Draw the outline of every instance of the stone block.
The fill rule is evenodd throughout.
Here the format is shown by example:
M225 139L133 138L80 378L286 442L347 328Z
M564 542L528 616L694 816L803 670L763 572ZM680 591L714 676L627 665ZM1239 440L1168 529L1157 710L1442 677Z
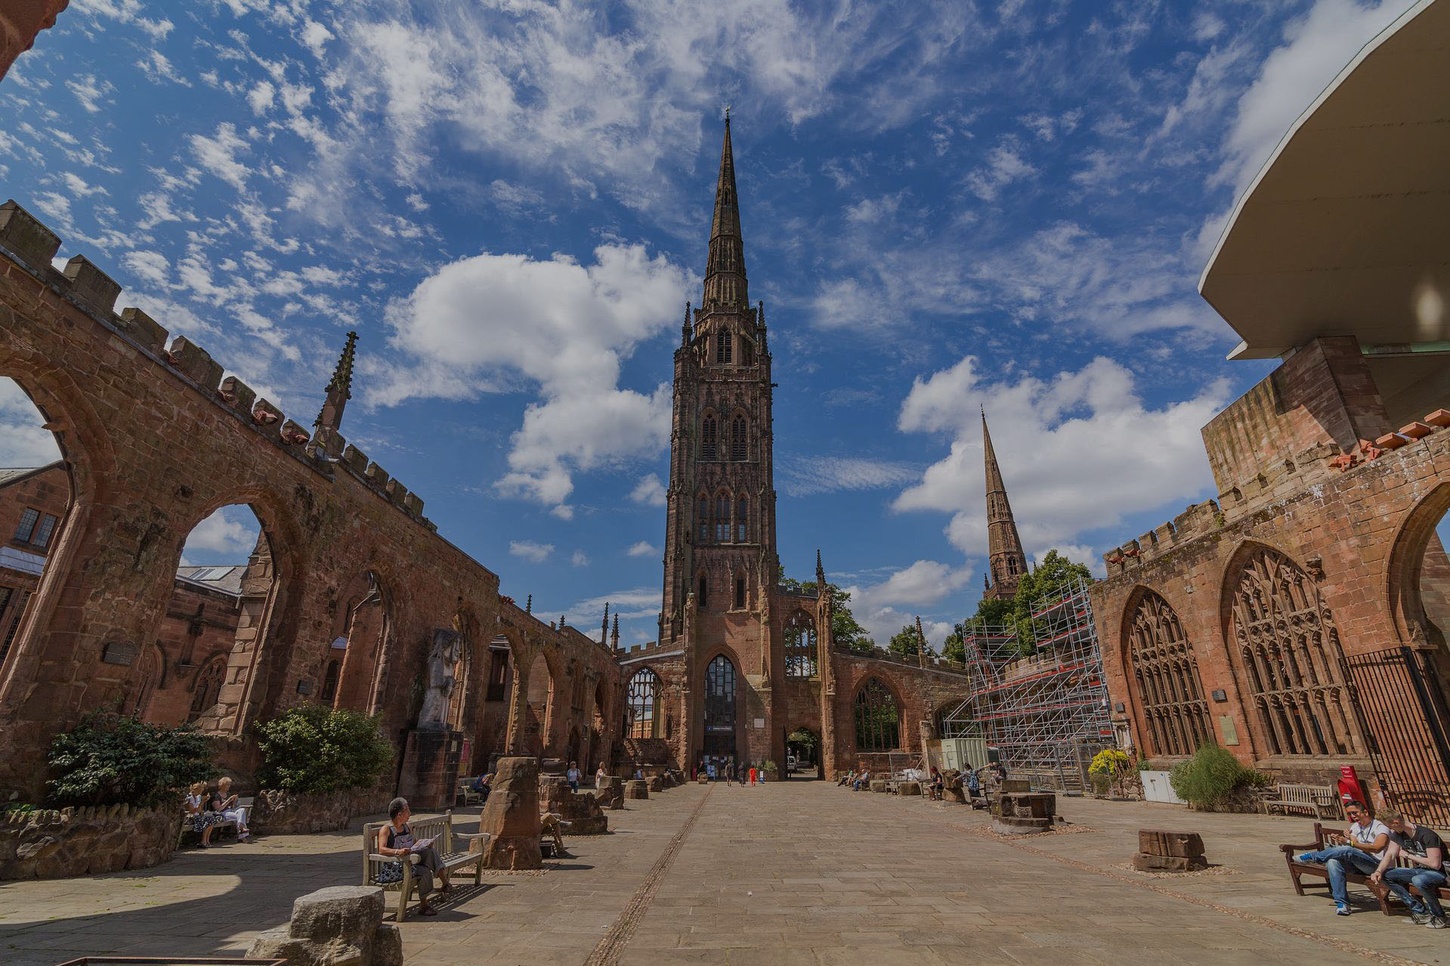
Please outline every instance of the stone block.
M63 274L71 282L70 295L104 316L113 313L116 300L121 292L121 285L112 279L82 255L76 255L68 261Z
M364 477L371 483L380 488L384 488L390 479L390 475L376 463L369 463L364 472Z
M618 776L606 776L596 780L596 786L594 797L601 807L618 810L623 807L623 782Z
M920 782L911 781L904 781L897 784L897 794L904 796L919 796L922 794Z
M479 831L490 833L490 838L485 848L484 867L499 869L542 869L542 855L538 844L541 831L538 762L533 757L509 757L498 760L491 792L480 816Z
M1139 851L1143 854L1179 857L1200 857L1206 854L1201 836L1197 833L1178 832L1162 830L1139 830Z
M1409 424L1403 427L1398 431L1399 435L1415 440L1420 439L1434 432L1434 428L1426 423L1417 421Z
M1425 416L1423 422L1432 426L1439 427L1450 427L1450 410L1438 409L1437 410Z
M172 343L167 356L175 369L195 382L205 390L218 390L223 371L222 366L214 361L207 352L183 336L178 336Z
M39 272L49 267L60 246L60 238L37 219L12 199L0 205L0 242Z
M317 450L333 460L340 459L346 445L346 441L337 430L326 426L318 426L315 430L312 438Z
M293 420L286 419L279 432L280 437L285 444L292 445L300 445L309 441L310 435L305 428Z
M264 932L257 936L247 953L248 959L284 959L292 966L399 966L403 963L401 937L395 926L380 923L384 910L383 891L378 887L336 886L322 889L299 898L294 903L291 920L287 925Z
M221 381L217 391L220 398L229 406L238 412L250 415L256 402L256 392L235 376L228 376Z
M402 502L404 509L413 516L421 515L424 505L424 501L415 494L410 492L404 498Z
M624 798L632 800L647 800L649 797L649 790L647 782L643 780L629 780L624 783Z
M343 463L356 473L363 474L369 465L368 457L351 443L344 447L341 457Z
M276 424L284 418L282 411L264 398L258 400L253 408L252 415L253 422L263 426Z
M1405 445L1407 441L1402 437L1394 433L1389 433L1377 438L1374 442L1377 447L1383 450L1392 450L1397 449Z
M401 505L408 494L408 489L395 478L388 480L383 486L384 494L388 497L390 501L397 505Z
M143 311L134 307L126 307L120 314L121 323L140 344L150 352L159 355L164 352L169 334L167 330Z

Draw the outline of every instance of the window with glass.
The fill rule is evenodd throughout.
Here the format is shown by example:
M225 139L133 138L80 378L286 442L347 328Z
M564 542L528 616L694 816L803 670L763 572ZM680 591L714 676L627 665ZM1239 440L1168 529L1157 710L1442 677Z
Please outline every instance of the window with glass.
M18 542L29 543L40 517L40 511L33 508L26 508L22 514L13 539Z
M735 522L736 534L736 542L745 542L747 538L748 504L746 498L741 498L737 501L736 508Z
M709 516L709 509L710 505L708 496L701 494L698 500L697 518L698 540L702 543L709 542L711 531Z
M716 361L720 364L731 364L733 360L733 342L732 333L725 330L717 334Z
M728 542L730 538L730 506L729 497L722 493L716 497L715 512L715 538L717 542Z
M738 415L732 420L731 431L731 460L736 461L745 461L747 457L747 428L747 421L743 415Z

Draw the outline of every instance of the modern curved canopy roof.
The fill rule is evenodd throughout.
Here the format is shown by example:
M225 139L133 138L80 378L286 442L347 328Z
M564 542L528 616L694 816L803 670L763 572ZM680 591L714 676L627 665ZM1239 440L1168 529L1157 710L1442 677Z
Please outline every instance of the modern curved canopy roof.
M1369 356L1381 350L1405 357L1418 350L1450 349L1450 0L1421 0L1364 48L1297 121L1237 205L1198 286L1201 294L1244 340L1229 358L1273 358L1322 336L1356 336ZM1418 380L1407 370L1399 378Z

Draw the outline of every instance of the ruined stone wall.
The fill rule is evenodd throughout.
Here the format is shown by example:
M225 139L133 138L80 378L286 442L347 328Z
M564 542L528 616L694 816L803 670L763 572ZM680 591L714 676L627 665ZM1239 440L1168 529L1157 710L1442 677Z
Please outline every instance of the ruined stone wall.
M211 664L228 656L235 645L239 600L225 593L177 580L155 642L164 661L151 683L149 698L140 706L143 719L154 724L175 725L191 720L196 687Z
M1254 676L1241 641L1233 640L1235 594L1247 563L1265 547L1289 558L1289 574L1305 577L1295 591L1318 603L1325 650L1325 674L1340 674L1339 655L1360 655L1403 644L1429 648L1438 658L1443 654L1449 563L1433 529L1450 506L1450 415L1440 411L1398 431L1370 438L1382 410L1364 382L1357 349L1336 338L1302 351L1213 421L1203 432L1226 499L1191 506L1173 521L1106 554L1108 576L1091 590L1115 720L1130 725L1136 745L1150 755L1158 753L1145 738L1144 703L1130 660L1130 620L1145 591L1159 593L1176 614L1190 643L1217 740L1244 760L1323 780L1332 765L1367 761L1358 722L1346 722L1353 748L1345 755L1272 756L1265 716L1256 710ZM1325 689L1331 705L1339 699L1343 683Z
M900 710L899 731L901 751L916 755L923 754L921 722L931 722L937 710L948 704L955 705L969 696L972 690L971 683L965 672L930 662L879 655L860 655L838 650L830 655L835 686L830 727L834 729L834 757L823 762L827 779L856 767L861 752L856 741L855 702L858 693L871 677L881 680L897 699Z
M0 374L12 378L30 395L55 433L75 486L74 505L0 676L0 724L11 752L0 762L0 790L38 796L44 751L55 733L71 726L84 711L121 701L138 687L140 645L159 637L183 541L197 523L221 506L244 502L257 513L270 552L265 592L244 588L244 627L250 619L256 634L235 644L213 729L224 734L244 734L248 725L315 697L325 672L339 595L362 572L374 572L387 602L389 633L379 660L377 704L389 733L400 734L416 714L415 683L423 673L432 632L467 614L482 641L491 637L501 610L497 576L437 535L416 495L335 432L320 430L315 437L221 368L206 352L135 309L113 313L120 286L80 255L61 272L50 266L60 240L15 203L0 207ZM607 649L561 633L538 633L535 645L607 676L613 663ZM477 660L460 686L477 693L486 689L487 662ZM462 724L465 734L476 731L483 702L475 702Z

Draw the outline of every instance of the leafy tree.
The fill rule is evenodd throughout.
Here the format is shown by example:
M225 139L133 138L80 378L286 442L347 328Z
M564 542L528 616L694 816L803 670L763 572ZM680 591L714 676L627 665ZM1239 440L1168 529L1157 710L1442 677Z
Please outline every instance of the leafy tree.
M1090 584L1093 579L1087 565L1072 561L1055 550L1050 550L1038 566L1022 576L1014 597L1009 599L984 598L979 602L976 614L959 627L979 629L1004 626L1014 628L1017 634L1017 654L1030 655L1036 650L1036 640L1031 621L1032 610L1043 601L1056 597L1080 579ZM1011 653L991 655L998 660L1010 657Z
M73 731L55 737L47 758L56 776L50 782L50 803L56 806L106 806L120 804L148 807L179 803L181 795L189 784L209 778L214 769L208 739L189 725L172 728L152 725L110 711L88 715Z
M836 647L856 653L871 653L877 644L857 621L847 605L851 597L850 593L830 582L826 584L832 604L832 637ZM779 580L780 587L789 593L814 597L818 594L816 581L803 582L782 575Z
M921 639L914 624L907 624L902 627L901 631L892 637L887 648L890 653L903 657L913 657L919 654L921 647Z
M293 708L276 718L257 727L257 740L262 759L259 778L264 787L315 794L372 786L393 761L392 745L378 732L378 718L348 710L334 710L318 704L308 704Z
M942 655L946 660L959 664L965 663L965 651L964 636L966 629L966 622L958 622L951 633L944 639Z

